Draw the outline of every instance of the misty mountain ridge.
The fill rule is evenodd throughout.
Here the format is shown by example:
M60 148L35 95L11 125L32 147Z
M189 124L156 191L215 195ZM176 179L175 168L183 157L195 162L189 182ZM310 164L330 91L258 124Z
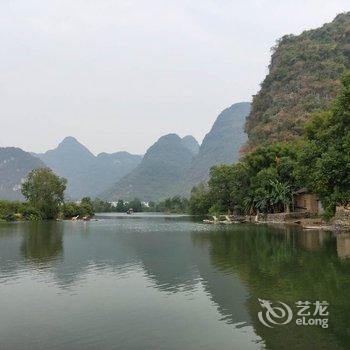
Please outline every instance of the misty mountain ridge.
M193 186L208 180L210 168L215 165L222 164L230 164L236 162L239 158L239 153L241 146L247 141L247 136L244 130L244 126L246 121L246 117L249 115L251 106L249 102L240 102L232 105L221 112L214 123L211 129L204 138L197 155L193 160L191 166L186 173L184 181L184 194L188 194Z
M140 165L123 178L107 191L102 193L102 197L108 200L115 200L120 199L129 200L136 197L145 201L158 201L170 196L179 195L188 196L193 186L208 180L210 168L215 165L232 163L238 160L240 149L247 139L244 129L246 118L250 111L250 102L243 102L234 104L220 113L210 131L205 137L200 146L193 136L186 136L182 138L175 134L170 134L163 136L153 145L147 151Z
M67 196L76 199L86 196L94 197L109 187L137 166L143 157L139 155L133 155L127 152L116 152L111 154L105 153L101 153L96 156L90 152L88 148L83 145L70 135L64 139L55 149L37 155L44 163L60 176L64 177L68 180L67 191L66 189Z
M21 184L22 182L30 171L37 168L41 168L46 166L41 160L27 152L26 152L19 148L13 147L0 147L0 199L15 200L22 200L24 199L21 193Z
M183 136L182 141L184 146L189 150L190 150L193 155L194 155L198 154L200 147L200 146L196 139L191 135L188 135L184 137Z
M125 176L109 190L102 194L102 197L109 200L116 200L121 199L129 200L136 197L142 200L157 200L178 194L180 190L179 185L179 181L189 166L193 158L193 154L188 147L187 140L183 140L176 134L169 134L159 138L147 151L140 164L129 174Z
M136 197L145 201L157 201L170 196L181 195L188 196L192 187L203 181L207 181L210 169L213 165L234 163L238 159L240 147L246 142L246 136L244 132L245 119L250 110L250 103L242 102L233 105L220 113L210 131L205 137L201 145L197 141L192 135L181 137L176 134L170 134L162 136L149 148L144 156L134 155L124 151L112 153L102 152L96 156L85 146L72 136L64 138L57 147L42 154L28 153L21 150L32 162L20 172L20 178L16 178L16 183L26 176L29 171L37 167L49 167L58 175L67 179L66 197L72 199L79 199L85 196L95 197L100 196L107 200L130 200ZM8 167L7 174L15 170ZM28 170L26 174L24 170Z

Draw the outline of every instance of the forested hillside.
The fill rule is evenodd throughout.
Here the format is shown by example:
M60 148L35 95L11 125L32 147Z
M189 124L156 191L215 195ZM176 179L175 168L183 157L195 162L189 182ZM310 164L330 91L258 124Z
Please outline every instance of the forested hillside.
M221 112L200 146L193 136L189 135L181 139L178 135L174 134L165 135L149 148L140 165L129 174L122 179L113 187L102 194L103 198L110 200L122 199L129 200L135 197L147 201L158 201L170 196L179 195L186 197L190 194L192 187L208 180L210 168L215 165L224 164L230 164L238 160L240 147L244 144L247 139L244 129L245 120L250 110L250 102L241 102L232 105Z
M129 174L124 177L109 190L102 194L102 197L109 200L116 200L121 199L130 200L136 197L142 200L149 201L159 200L169 196L175 195L180 192L180 181L183 177L191 162L193 154L188 148L186 143L176 134L169 134L162 137L148 149L141 163Z
M249 139L245 152L250 150L261 144L294 139L301 134L303 126L313 112L319 109L323 110L329 108L340 87L340 77L350 65L350 12L336 16L334 21L314 30L308 30L297 36L293 35L287 35L281 38L273 49L268 74L261 85L261 90L253 97L252 110L247 120L246 129Z

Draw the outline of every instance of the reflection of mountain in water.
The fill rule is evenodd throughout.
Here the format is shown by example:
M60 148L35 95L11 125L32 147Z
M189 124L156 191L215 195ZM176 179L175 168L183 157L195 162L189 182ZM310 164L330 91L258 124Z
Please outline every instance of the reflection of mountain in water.
M229 274L237 273L249 292L249 296L246 301L246 309L249 313L256 332L262 338L269 349L284 349L288 338L288 349L346 349L350 341L346 326L350 309L350 302L348 298L350 269L350 262L340 260L336 253L336 241L338 241L338 255L340 245L344 245L341 238L330 233L317 231L305 232L292 228L284 228L280 229L261 226L248 227L233 229L226 235L221 233L195 236L195 240L200 242L204 240L208 240L212 264L220 270ZM258 302L258 298L276 301L282 301L293 307L296 300L308 301L327 300L331 306L329 328L296 326L294 322L271 329L262 325L256 317L261 308Z
M7 231L8 241L1 232L1 243L0 248L1 258L12 261L11 266L2 264L0 270L9 269L14 272L22 264L24 259L31 265L48 268L60 286L65 287L73 284L91 269L119 271L126 271L137 268L142 268L159 289L174 292L178 290L194 288L199 276L192 261L191 242L186 230L188 223L183 223L176 226L174 222L161 218L153 220L144 220L137 222L133 220L104 220L87 224L82 222L54 222L22 223L10 226L14 229ZM175 227L173 231L168 228Z
M213 231L214 232L202 233L192 233L192 240L197 249L194 250L194 259L202 281L203 286L210 298L217 306L220 313L225 321L232 324L241 323L250 324L250 317L246 309L245 302L248 296L248 291L240 279L237 273L223 269L220 267L213 265L212 258L212 247L210 243L210 237L220 234L220 233Z
M285 338L293 348L312 348L314 343L319 348L343 348L350 340L345 327L350 309L350 302L348 298L350 269L348 260L350 235L336 235L320 231L305 232L291 228L281 228L262 226L238 225L224 228L205 226L181 219L155 217L139 219L135 217L123 219L108 219L90 223L76 222L55 222L7 224L0 227L0 271L2 276L14 276L25 269L39 269L50 273L61 288L72 287L92 270L112 272L111 278L136 271L143 271L152 287L171 293L185 292L190 293L201 287L215 304L226 323L236 324L242 322L253 325L255 330L271 349L283 348ZM299 300L327 300L332 305L330 327L327 331L318 327L304 328L288 325L271 331L259 323L256 315L260 309L258 298L283 301L290 305Z
M190 291L202 284L205 290L220 308L225 319L229 319L234 310L239 310L237 317L231 318L230 322L239 322L248 318L243 306L246 293L237 277L228 276L218 271L212 266L208 252L207 242L203 247L193 244L189 229L196 234L201 234L202 226L181 220L158 218L153 218L149 220L103 220L87 224L80 222L38 223L31 225L27 223L19 224L13 233L19 238L9 240L12 244L7 245L1 244L0 249L5 246L12 260L26 261L31 265L49 269L60 287L67 287L74 284L92 269L118 271L118 273L137 268L142 268L147 277L160 290L173 293L180 291ZM12 266L14 271L19 266ZM14 259L14 254L19 257Z
M147 234L139 234L130 232L128 235L121 237L122 242L129 247L131 247L137 256L147 276L154 282L158 289L169 292L176 292L182 290L190 290L194 288L198 282L199 276L198 272L193 260L194 250L188 235L184 231L179 230L160 232L147 232Z
M64 259L60 261L52 268L52 272L59 285L63 287L67 287L75 283L79 279L84 278L84 274L88 273L90 269L97 269L101 271L105 269L122 272L128 270L130 266L137 265L137 259L133 251L121 244L114 232L105 228L105 226L99 223L93 228L88 224L81 222L67 222L62 224L65 226L64 245Z
M134 264L136 259L135 254L126 247L122 246L114 233L109 230L104 230L102 225L100 233L98 222L94 229L82 222L47 222L29 223L22 223L6 225L6 230L0 230L0 259L4 261L0 266L0 271L13 275L18 270L32 266L48 269L60 286L66 287L74 283L79 279L91 268L102 269L106 268L119 269L127 268L128 264ZM27 264L23 266L23 259Z

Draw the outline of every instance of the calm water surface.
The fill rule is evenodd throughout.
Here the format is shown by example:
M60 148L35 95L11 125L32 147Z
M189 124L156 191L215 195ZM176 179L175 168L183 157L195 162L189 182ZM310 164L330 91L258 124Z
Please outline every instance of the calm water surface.
M350 349L350 234L335 235L329 232L303 231L293 228L241 225L219 227L204 225L187 217L156 215L101 215L96 222L57 222L0 224L0 349L138 349L318 349ZM324 329L319 326L297 326L294 322L269 328L260 323L257 313L262 310L258 298L274 301L282 301L295 310L295 303L300 300L329 301L329 328Z

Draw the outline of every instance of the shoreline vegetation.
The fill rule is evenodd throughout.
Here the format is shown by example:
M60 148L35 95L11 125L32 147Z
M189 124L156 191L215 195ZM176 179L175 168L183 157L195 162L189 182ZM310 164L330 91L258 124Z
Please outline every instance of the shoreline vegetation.
M22 184L21 191L26 200L25 202L0 200L0 221L13 221L26 220L30 221L53 220L77 218L88 219L94 215L92 203L89 197L84 198L78 203L67 201L64 200L64 193L67 183L66 179L58 176L49 168L39 168L31 171Z
M214 220L206 220L207 223L217 223L221 214L226 216L222 223L249 222L280 222L303 224L310 227L335 226L350 229L350 72L342 77L340 91L329 110L315 112L310 120L305 126L302 136L292 141L264 144L242 156L238 162L231 165L222 165L211 167L209 181L193 187L189 199L176 196L164 200L158 203L152 202L144 203L137 199L127 202L121 200L112 204L97 198L92 201L88 196L77 202L65 202L64 197L67 181L53 173L49 168L42 168L31 171L23 183L21 190L27 202L0 201L0 217L2 221L82 218L87 220L93 216L95 212L126 212L132 208L132 212L146 211L151 212L184 213L200 216L213 216ZM308 193L314 204L313 210L298 203L299 193Z
M211 169L208 183L193 187L189 201L189 207L192 214L209 214L217 216L224 213L253 217L263 217L262 221L297 222L309 221L309 226L328 225L350 229L350 85L350 72L341 78L341 88L330 109L316 112L312 116L309 122L304 127L302 136L291 141L264 144L241 157L240 161L234 164L216 166ZM315 208L308 209L306 204L297 203L301 193L308 193L309 199L304 194L304 200L313 199ZM291 213L296 215L304 213L304 217L279 220L275 220L279 214L291 215ZM274 215L275 219L268 219Z
M120 200L115 204L97 198L92 201L90 197L86 197L79 201L65 201L58 206L57 212L55 217L45 217L44 213L28 202L0 200L0 222L21 221L59 220L89 220L97 213L127 213L131 208L133 213L144 212L154 212L172 214L189 214L188 207L188 200L179 196L167 199L158 203L152 202L144 203L136 198L131 201L126 201Z

